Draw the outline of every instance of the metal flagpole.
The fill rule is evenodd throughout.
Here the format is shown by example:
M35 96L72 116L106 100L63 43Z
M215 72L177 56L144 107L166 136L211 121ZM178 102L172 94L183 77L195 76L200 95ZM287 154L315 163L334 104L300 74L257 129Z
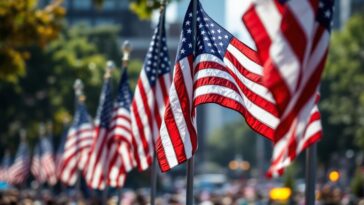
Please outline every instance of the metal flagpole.
M316 171L317 151L317 145L316 143L307 149L306 154L306 189L305 193L306 197L306 205L314 205L315 203L315 195L316 175Z
M151 205L155 205L156 192L157 188L158 171L157 168L157 159L155 151L153 155L153 160L151 170L151 184L150 199L150 203ZM161 52L162 48L162 33L164 28L165 18L167 0L161 0L160 3L161 4L160 9L160 20L159 25L158 48L157 52L158 54ZM160 58L158 58L158 66L160 63ZM153 142L154 144L154 140L153 138Z
M187 162L187 178L186 197L186 204L189 205L193 205L194 198L193 194L194 172L194 156L192 156ZM193 5L192 18L192 32L193 36L192 41L193 55L195 55L196 42L197 34L196 28L197 26L197 6L198 0L192 0Z
M123 56L121 62L122 64L121 75L123 72L127 72L128 65L130 57L130 54L132 50L132 47L128 40L124 41L121 49ZM118 194L118 205L121 204L122 192L122 188L120 187Z

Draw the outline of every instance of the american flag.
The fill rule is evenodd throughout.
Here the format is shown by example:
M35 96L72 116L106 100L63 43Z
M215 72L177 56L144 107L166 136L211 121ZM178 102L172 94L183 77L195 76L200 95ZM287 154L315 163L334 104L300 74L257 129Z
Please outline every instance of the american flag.
M166 39L166 34L164 24L164 15L161 15L159 23L155 29L153 37L139 77L131 108L131 117L133 137L133 143L137 165L139 170L145 170L151 165L154 152L154 141L159 136L159 132L165 108L166 101L168 98L168 89L171 84L171 68ZM159 28L160 24L162 26L161 33Z
M33 155L31 165L31 172L34 177L39 184L45 183L46 179L43 172L41 171L43 170L41 162L41 158L42 154L41 153L41 149L40 142L38 142L38 143L35 147L33 151Z
M63 165L62 158L63 156L65 143L67 138L67 134L69 129L69 127L65 127L63 133L62 133L60 141L56 152L55 158L56 170L57 178L60 179L61 173L61 169Z
M93 135L94 133L92 120L88 113L84 102L78 101L77 104L74 118L72 124L69 129L67 134L61 159L60 173L59 177L60 181L68 185L75 185L76 181L79 176L78 171L82 171L85 169L88 156L91 145L93 141Z
M51 143L50 139L47 137L42 137L40 141L40 150L41 154L40 161L42 176L44 176L46 183L47 181L49 185L54 185L57 183L57 179L55 161L52 144Z
M8 151L4 153L0 167L0 181L2 181L7 182L8 180L8 169L10 165L10 159L11 161L10 154Z
M131 93L129 85L129 81L127 72L125 67L121 74L118 90L118 94L114 106L114 110L112 115L112 119L110 125L110 130L108 142L109 146L109 158L108 156L109 164L108 185L115 187L119 187L123 186L125 179L125 173L130 171L135 167L135 163L132 140L131 125L130 115Z
M12 184L21 184L25 181L29 174L30 162L30 155L28 146L26 142L22 141L19 146L16 154L15 159L8 171L8 181Z
M276 130L275 139L276 143L273 156L273 162L268 175L280 175L288 164L306 147L320 139L321 135L312 139L304 137L309 130L304 128L311 122L313 113L319 113L315 107L317 103L316 94L318 92L321 75L324 67L328 51L331 26L333 15L333 0L268 0L266 1L255 1L244 15L243 20L251 34L257 46L259 55L264 67L264 75L263 82L269 89L275 98L278 110L279 116L281 120ZM316 126L316 133L321 133L321 126ZM299 147L300 144L306 144L302 148ZM318 120L316 124L320 124Z
M269 91L262 83L263 69L256 52L238 40L208 16L199 3L197 11L197 42L195 49L195 55L193 54L192 29L192 5L191 3L185 17L180 44L174 71L174 80L170 90L169 100L160 132L161 136L157 141L156 147L158 159L162 171L166 171L190 158L197 149L197 139L195 119L195 106L206 103L215 103L234 110L242 114L250 127L255 131L271 140L274 140L274 134L279 121L275 100Z
M108 170L108 145L107 141L112 114L113 108L113 100L112 91L111 80L108 76L104 82L101 93L100 97L99 106L97 111L97 115L95 121L95 127L93 137L93 141L89 152L89 156L87 162L87 167L84 172L86 181L89 187L96 189L102 190L106 187Z

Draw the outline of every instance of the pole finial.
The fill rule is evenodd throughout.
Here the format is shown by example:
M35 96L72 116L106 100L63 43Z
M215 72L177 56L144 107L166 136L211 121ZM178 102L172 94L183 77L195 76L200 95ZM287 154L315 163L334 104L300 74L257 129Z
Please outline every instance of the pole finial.
M80 100L79 101L83 102L85 100L84 91L83 93L84 85L81 79L76 79L74 83L74 87L73 85L74 88L76 97Z
M115 69L115 65L113 61L109 60L108 62L107 60L106 67L106 71L104 77L106 79L107 79L111 78L111 74L114 69Z
M46 132L46 128L44 123L42 121L39 125L39 136L41 137L45 136Z
M132 48L131 43L127 40L123 42L122 49L123 57L122 59L123 67L127 67L130 57L130 52L131 54Z

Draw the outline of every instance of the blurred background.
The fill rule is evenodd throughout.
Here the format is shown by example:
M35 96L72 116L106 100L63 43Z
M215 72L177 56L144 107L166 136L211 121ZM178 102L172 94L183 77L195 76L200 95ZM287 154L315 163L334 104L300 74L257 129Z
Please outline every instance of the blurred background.
M71 122L74 109L74 96L73 83L76 78L80 78L85 84L86 104L91 115L95 117L106 61L113 60L120 68L122 55L120 47L124 40L129 40L133 48L128 71L133 91L158 18L159 1L142 0L1 0L0 5L0 160L8 151L13 157L20 141L19 129L27 130L27 140L32 148L38 138L38 128L40 123L45 122L56 151L66 124ZM321 99L320 106L325 137L318 143L317 190L318 204L358 204L364 196L364 7L364 0L336 0L335 12L329 57L321 85ZM304 156L300 156L281 179L267 181L263 176L269 165L272 147L269 141L251 131L239 114L216 105L204 105L199 120L199 149L196 156L195 188L197 201L208 204L246 204L251 203L262 204L270 202L298 204L302 203L304 190ZM246 6L243 0L201 0L206 12L220 24L249 46L255 47L241 21L241 16ZM185 166L180 166L167 174L159 174L158 189L160 204L184 204ZM189 0L169 1L166 14L167 40L172 61L174 61L179 39L181 25ZM130 199L131 203L142 204L148 201L149 171L143 173L131 172L121 193L112 190L110 196L122 194L126 201ZM61 185L55 187L44 187L44 196L73 194L78 190L82 190L83 196L91 196L86 188L70 187L61 193ZM6 196L16 198L34 196L31 176L22 192L13 191ZM117 71L114 75L116 84L118 75ZM9 189L4 185L4 191Z

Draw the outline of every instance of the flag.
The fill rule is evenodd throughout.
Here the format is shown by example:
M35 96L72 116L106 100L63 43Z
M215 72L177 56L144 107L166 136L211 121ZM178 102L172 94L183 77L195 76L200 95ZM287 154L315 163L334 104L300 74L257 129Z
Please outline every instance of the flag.
M57 178L60 179L62 166L63 166L62 158L63 156L65 143L67 138L67 134L69 129L69 127L65 127L63 133L62 133L60 141L56 152L55 159L56 170Z
M271 93L262 83L263 68L256 52L237 39L207 15L199 3L197 11L197 36L195 48L195 55L193 54L192 29L192 3L188 8L183 25L182 33L175 66L173 82L169 93L169 98L160 132L161 136L157 139L156 149L158 159L162 171L166 171L190 158L197 149L196 116L195 106L206 103L215 103L238 112L242 115L249 126L256 132L270 140L274 140L275 130L280 121L275 101Z
M275 146L272 161L272 165L268 173L270 175L279 175L283 173L284 167L288 166L293 159L304 149L321 138L321 136L311 135L315 137L308 140L306 134L309 130L308 128L312 122L312 115L319 115L318 111L315 107L317 103L317 96L321 75L324 68L328 50L331 26L333 15L333 0L314 0L312 1L302 0L277 1L268 0L264 1L255 1L243 16L243 20L247 28L250 32L258 48L258 53L264 67L263 83L270 91L275 99L280 120L275 133ZM321 133L321 126L315 126L317 133ZM299 148L299 144L305 144L304 148ZM306 140L311 143L305 143Z
M118 90L118 94L114 104L114 109L112 115L112 119L110 125L110 131L108 137L109 156L108 158L109 162L108 185L115 187L119 187L123 186L125 179L125 174L131 170L135 167L135 163L132 140L131 125L130 113L131 97L131 93L129 85L129 81L127 71L125 67L121 74Z
M84 171L88 157L89 151L93 141L93 136L94 132L92 120L88 113L87 109L83 101L78 101L76 107L75 115L72 123L69 129L67 134L61 159L60 173L59 177L60 181L70 186L75 185L78 177L78 171Z
M111 80L108 76L104 82L101 93L100 97L99 106L97 111L97 115L95 121L95 127L94 131L92 144L90 148L89 155L87 162L87 167L84 172L86 181L89 187L101 190L105 188L107 180L108 168L108 149L107 142L110 124L112 115L113 108L112 89L111 84Z
M51 143L50 139L47 137L42 137L40 141L40 150L41 154L40 161L42 176L44 176L45 181L50 185L54 185L57 183L57 179L55 161L52 144Z
M31 172L34 177L39 184L45 183L46 179L42 171L43 170L41 162L41 149L40 142L38 142L33 151L33 155L31 165Z
M24 182L28 176L29 175L30 161L30 156L29 149L26 143L27 142L22 141L19 146L16 154L15 159L8 171L8 181L12 184L20 184Z
M2 161L0 167L0 181L8 182L8 171L10 164L10 154L9 152L5 152L4 157L3 155Z
M161 15L159 22L154 31L154 34L142 69L139 78L132 103L131 110L131 117L133 137L133 143L137 165L139 170L145 170L151 165L154 151L154 141L159 136L159 132L165 108L166 101L168 98L168 93L171 82L171 67L168 52L164 22L164 15ZM163 28L160 30L160 25Z

